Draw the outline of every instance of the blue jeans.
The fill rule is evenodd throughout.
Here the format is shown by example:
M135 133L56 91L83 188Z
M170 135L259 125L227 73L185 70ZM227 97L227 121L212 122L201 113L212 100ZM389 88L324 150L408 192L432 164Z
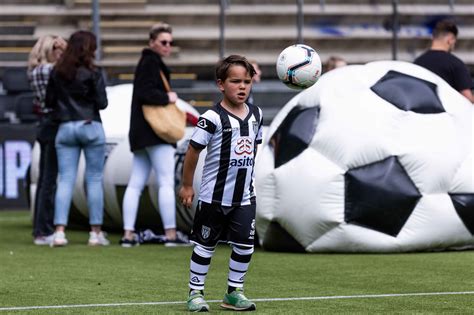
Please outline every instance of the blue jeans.
M59 179L56 193L55 204L55 210L54 225L67 225L69 213L81 150L83 150L85 155L86 165L85 175L87 199L89 212L89 221L90 225L102 225L103 221L103 208L104 204L102 179L105 159L105 134L101 123L94 121L73 121L60 124L55 143L58 160Z

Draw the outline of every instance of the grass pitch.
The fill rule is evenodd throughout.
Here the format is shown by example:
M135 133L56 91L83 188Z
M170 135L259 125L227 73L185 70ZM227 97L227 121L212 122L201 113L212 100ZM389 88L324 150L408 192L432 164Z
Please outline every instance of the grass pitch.
M186 313L185 300L187 296L188 270L191 248L166 248L160 245L144 245L134 248L123 248L118 245L119 234L108 235L113 245L106 247L91 248L87 246L88 233L84 231L66 231L70 244L64 248L52 248L32 245L30 214L23 211L0 211L0 315L5 314L173 314ZM266 252L258 248L253 257L250 269L246 279L246 295L257 302L257 313L266 314L472 314L474 307L474 251L400 254L295 254ZM206 283L206 296L214 313L230 313L219 309L219 303L226 288L227 267L230 251L227 246L219 246L216 251Z

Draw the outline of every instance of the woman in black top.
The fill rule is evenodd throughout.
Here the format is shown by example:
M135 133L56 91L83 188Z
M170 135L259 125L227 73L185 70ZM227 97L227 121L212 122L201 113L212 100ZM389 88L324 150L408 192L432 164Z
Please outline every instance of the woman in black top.
M52 246L63 246L68 243L64 231L67 224L80 155L83 150L86 161L85 175L89 212L89 222L91 226L88 245L108 245L109 243L101 229L103 221L103 186L102 182L105 157L105 136L100 117L99 110L104 109L108 106L105 88L105 83L100 70L96 68L93 61L96 48L96 40L94 35L87 31L78 31L71 35L65 52L52 71L47 90L46 103L53 111L53 116L60 124L55 143L58 159L59 178L55 201L55 213L54 222L56 229L54 234Z
M149 47L144 49L140 60L135 71L134 86L131 109L131 117L129 135L130 148L133 153L133 161L131 174L124 197L123 206L124 235L120 242L123 247L129 247L138 245L134 232L140 196L148 180L150 173L153 168L158 189L158 205L166 237L166 245L171 246L188 243L184 235L176 231L176 220L175 216L176 210L174 184L174 158L176 144L167 142L156 135L145 119L143 114L142 105L163 106L177 101L177 93L166 91L162 76L164 76L169 82L170 72L161 57L168 57L171 53L173 41L171 27L163 22L152 27L149 34Z

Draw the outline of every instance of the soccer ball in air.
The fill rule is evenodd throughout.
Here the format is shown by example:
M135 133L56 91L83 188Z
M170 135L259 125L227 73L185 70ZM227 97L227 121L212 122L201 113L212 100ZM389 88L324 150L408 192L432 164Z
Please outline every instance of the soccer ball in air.
M466 248L474 246L474 195L473 124L474 110L470 102L438 76L423 68L410 63L397 61L379 61L361 65L353 65L334 70L322 75L317 84L296 95L274 118L259 149L256 165L256 179L257 205L256 226L260 241L265 249L279 251L324 252L402 252Z
M319 78L321 74L321 60L317 52L312 48L306 45L300 44L295 44L284 49L280 54L277 61L276 68L279 79L287 86L293 89L305 89L313 85Z

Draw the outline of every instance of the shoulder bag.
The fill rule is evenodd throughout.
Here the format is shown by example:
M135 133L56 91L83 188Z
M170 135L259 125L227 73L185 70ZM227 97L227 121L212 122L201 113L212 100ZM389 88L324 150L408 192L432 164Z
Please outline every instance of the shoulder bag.
M175 143L184 137L186 122L186 115L183 111L179 109L175 103L170 103L164 106L158 105L142 105L142 108L145 119L151 127L157 136L169 143ZM167 92L171 92L170 86L165 76L161 70L160 74Z

